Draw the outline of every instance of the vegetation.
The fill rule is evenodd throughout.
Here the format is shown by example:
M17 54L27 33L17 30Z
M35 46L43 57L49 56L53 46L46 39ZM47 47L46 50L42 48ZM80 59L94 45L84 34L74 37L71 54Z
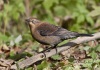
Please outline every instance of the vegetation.
M32 56L34 51L39 51L43 50L42 47L44 47L44 46L36 42L31 36L30 31L27 25L26 23L25 25L25 19L31 16L31 17L35 17L43 21L49 22L51 24L57 25L72 31L75 31L81 33L94 33L99 31L100 29L100 0L0 0L0 57L4 59L11 59L15 61L16 62L26 57L26 56L28 57ZM80 52L83 51L87 52L81 54L85 54L87 57L77 59L75 59L74 55L71 54L69 57L64 59L59 55L52 56L50 59L42 61L41 64L37 64L36 66L38 70L51 70L49 69L56 70L76 70L87 69L89 70L100 69L100 55L99 57L100 51L100 40L98 40L96 41L90 42L86 44L81 45L81 48L79 48L72 50L75 54L75 50L80 51ZM32 66L29 67L24 70L32 70ZM78 63L74 61L78 60ZM63 57L67 57L67 54L66 56ZM84 61L84 62L81 61L85 60ZM64 41L63 43L65 43ZM23 50L24 48L24 52ZM81 66L80 64L81 62Z

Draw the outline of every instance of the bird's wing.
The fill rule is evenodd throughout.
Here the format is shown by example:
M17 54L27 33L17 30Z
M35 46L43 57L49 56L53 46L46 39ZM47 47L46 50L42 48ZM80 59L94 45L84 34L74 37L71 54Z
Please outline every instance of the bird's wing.
M79 34L78 33L69 31L66 29L62 28L58 26L53 25L44 23L45 24L42 24L37 27L40 34L40 35L45 36L57 36L61 38L62 39L67 39L75 37Z
M69 31L68 30L63 28L59 28L58 30L51 34L51 35L58 36L62 39L66 39L73 38L78 36L78 33L77 32L73 32Z
M67 29L62 28L58 26L53 25L46 23L43 24L39 25L37 28L40 34L40 35L45 36L57 36L61 38L63 41L63 39L67 39L76 37L81 36L91 36L87 34L80 34L76 32L72 32L67 30Z
M60 27L50 24L46 23L43 23L37 27L37 29L40 34L40 35L45 36L49 36L55 33Z

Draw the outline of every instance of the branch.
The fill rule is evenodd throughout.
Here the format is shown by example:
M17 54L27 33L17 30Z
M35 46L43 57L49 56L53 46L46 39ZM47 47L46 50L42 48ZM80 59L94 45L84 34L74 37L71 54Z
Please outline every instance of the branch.
M76 45L87 42L92 40L99 39L100 39L100 32L97 33L93 34L95 36L89 37L79 37L76 39L71 41L66 44L62 45L62 46L57 48L57 52L56 53L56 49L53 49L48 52L44 52L45 54L45 55L42 53L40 53L36 55L22 61L17 63L18 67L22 69L25 67L27 67L38 61L42 60L43 58L44 60L46 55L46 58L51 57L51 56L61 52L70 48ZM16 64L15 64L11 66L11 69L17 69L17 68Z

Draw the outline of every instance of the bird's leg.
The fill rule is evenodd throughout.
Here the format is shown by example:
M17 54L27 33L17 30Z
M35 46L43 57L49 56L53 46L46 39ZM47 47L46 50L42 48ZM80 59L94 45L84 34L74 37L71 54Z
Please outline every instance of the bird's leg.
M56 50L56 54L57 52L57 45L55 45L54 44L53 49L55 48Z
M47 46L46 49L41 52L43 52L48 51L46 52L50 52L50 50L55 48L57 53L57 45L50 45L52 46L48 48Z
M47 51L48 52L50 52L50 49L52 49L52 47L47 48L49 47L47 45L46 49L45 49L39 53L43 53Z
M46 56L45 52L47 49L46 47L46 49L38 53L43 53L46 60Z
M44 51L41 52L44 54L44 58L46 59L46 55Z
M50 48L46 47L46 49L44 51L50 52L50 49L53 49L53 47L48 47Z
M45 52L50 52L50 49L53 49L55 47L48 47L50 48L46 47L47 48L39 53L43 53L45 57L46 60L46 56Z
M50 52L51 49L56 49L56 54L57 52L57 45L50 45L52 46L48 48L48 46L44 51L43 49L42 53L46 52ZM40 51L40 53L41 53L41 52Z
M46 49L49 53L50 51L50 49L56 49L56 54L57 52L57 45L51 45L51 47Z

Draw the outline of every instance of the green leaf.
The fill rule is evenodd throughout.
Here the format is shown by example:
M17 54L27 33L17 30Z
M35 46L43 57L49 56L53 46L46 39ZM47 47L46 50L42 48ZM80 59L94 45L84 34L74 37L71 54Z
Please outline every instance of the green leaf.
M60 46L66 44L68 41L69 40L65 40L60 43L57 45Z
M66 8L63 6L56 6L54 9L56 16L64 17L66 13Z
M79 14L81 15L77 17L77 23L81 23L85 21L85 18L83 14Z
M87 61L86 59L82 65L84 67L86 67L90 69L91 67L92 69L93 59L87 59Z
M50 9L51 7L51 5L52 7L54 3L58 4L60 2L57 0L44 0L43 5L45 9Z
M74 60L73 56L72 58L71 56L68 60L69 62L73 62Z
M8 36L5 35L0 33L0 41L6 41L4 42L8 41Z
M87 22L91 24L92 26L94 23L93 19L89 16L86 16L86 18Z
M57 55L53 55L51 58L55 60L60 60L62 57L60 55L56 54Z
M90 56L94 59L98 58L97 57L97 53L95 51L91 51L93 52L90 52Z
M20 15L17 11L16 14L13 15L14 20L18 20L18 19ZM14 11L14 13L15 13L15 12Z
M96 49L96 51L100 52L100 45L98 45Z
M36 70L32 67L27 67L29 68L25 68L25 70Z
M90 46L86 46L85 48L84 46L84 50L88 51L90 48Z
M29 33L25 33L24 35L23 33L23 38L25 41L32 40L33 40L31 34Z
M48 16L48 17L44 19L45 22L49 22L51 24L57 25L57 23L55 23L53 18Z
M16 54L14 52L16 51L12 50L10 52L10 57L12 57Z
M49 70L50 68L50 64L46 61L41 61L43 62L39 65L37 67L38 70Z
M73 12L72 16L74 17L72 18L75 18L79 16L81 14L78 12Z
M70 66L72 65L68 65L63 69L66 70L74 70L74 67Z
M17 9L20 11L18 12L24 13L25 11L25 7L23 3L24 2L20 2ZM18 9L19 8L21 9Z
M100 16L100 6L93 6L94 8L95 9L88 14L88 15L93 17Z
M77 4L77 7L80 13L83 14L87 14L88 12L88 11L85 6L86 5L81 4Z

